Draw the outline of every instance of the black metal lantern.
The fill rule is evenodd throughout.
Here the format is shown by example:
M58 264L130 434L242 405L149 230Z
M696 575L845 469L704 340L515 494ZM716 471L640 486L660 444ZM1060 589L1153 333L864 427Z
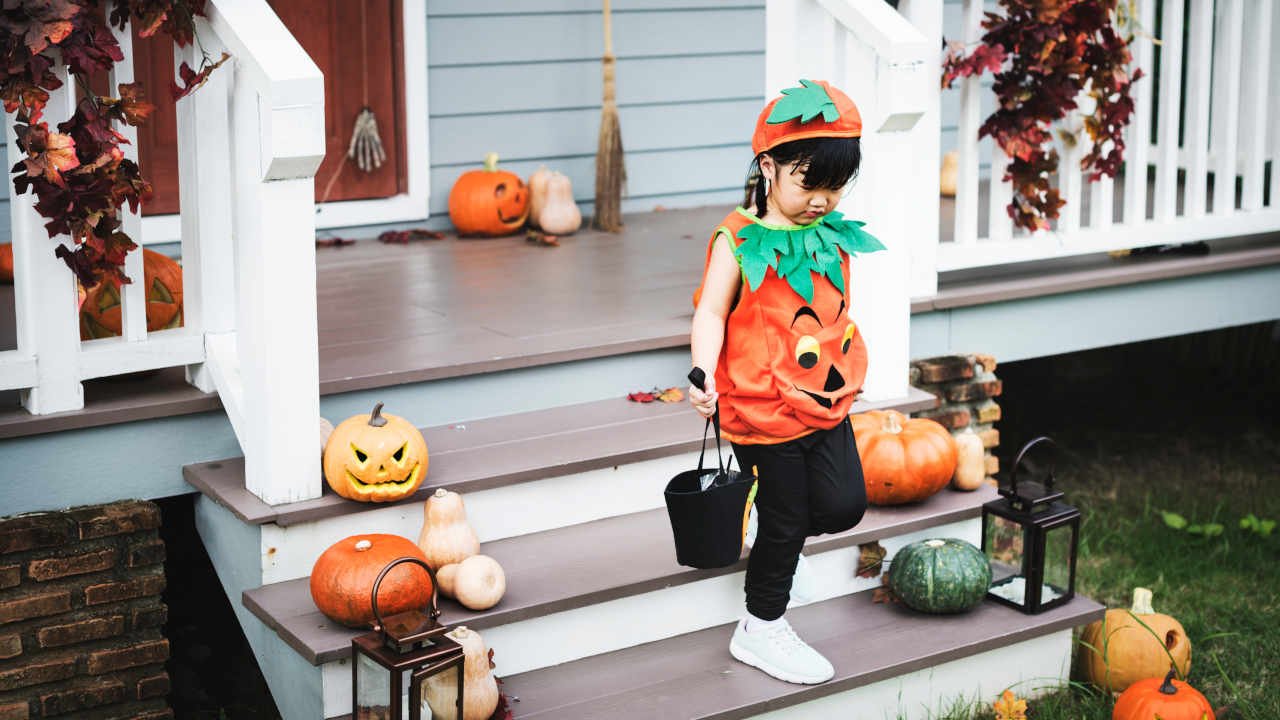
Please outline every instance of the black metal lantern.
M999 487L1001 498L984 504L982 523L982 549L990 564L993 578L987 597L1030 614L1034 614L1063 605L1073 597L1081 512L1061 500L1065 494L1055 489L1052 464L1044 481L1018 481L1017 473L1027 452L1041 443L1054 444L1049 437L1038 437L1027 443L1020 451L1012 467L1010 486Z
M454 669L457 674L457 717L462 718L463 705L464 647L445 634L449 629L438 622L437 585L433 570L424 562L413 557L402 557L388 564L378 575L372 590L372 607L376 622L373 632L352 639L353 720L422 720L423 683L431 676ZM377 598L380 583L392 568L404 563L414 563L426 569L433 585L428 612L413 610L395 614L384 620L379 613ZM409 690L407 709L404 705L406 686Z

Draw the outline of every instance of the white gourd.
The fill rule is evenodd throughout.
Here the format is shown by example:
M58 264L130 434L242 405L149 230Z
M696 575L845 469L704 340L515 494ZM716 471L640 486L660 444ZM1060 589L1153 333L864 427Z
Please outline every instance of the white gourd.
M538 222L547 197L548 181L553 174L544 166L540 166L529 177L528 184L530 193L528 223L535 228L539 227Z
M490 670L488 650L480 634L461 626L446 634L460 643L465 650L463 720L488 720L496 709L500 699L496 681ZM456 671L445 671L428 678L425 683L425 700L431 711L432 720L458 720L456 708L457 690Z
M546 233L552 235L567 235L577 231L581 227L582 215L573 197L571 182L567 176L557 172L548 181L545 201L537 218L538 225Z
M499 563L491 557L484 555L474 555L458 564L456 573L452 579L452 590L457 601L466 608L473 610L486 610L497 604L505 593L506 587L505 573Z
M464 501L458 493L439 488L424 504L424 523L417 544L426 557L428 564L435 569L459 562L479 552L479 541L477 535L467 522Z
M981 486L985 477L985 451L981 437L970 427L954 435L957 449L957 463L955 473L952 480L952 486L957 489L967 491L975 490Z

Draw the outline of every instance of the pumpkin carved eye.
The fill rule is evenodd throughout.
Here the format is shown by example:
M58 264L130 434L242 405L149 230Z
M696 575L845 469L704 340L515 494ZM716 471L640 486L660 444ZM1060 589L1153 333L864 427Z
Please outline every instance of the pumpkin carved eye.
M153 282L150 291L148 300L154 302L173 303L174 299L168 288L163 285L158 277Z
M846 328L843 336L841 348L842 348L842 353L847 353L850 348L852 338L856 330L856 325L852 323Z
M356 447L352 444L352 449L355 456L358 462L362 465L367 462L368 458L367 454Z
M402 463L404 458L405 451L408 443L404 443L393 455L393 458L396 463Z
M795 349L795 353L798 364L805 369L810 369L817 365L820 358L820 347L818 341L812 336L806 335L801 337L798 341Z

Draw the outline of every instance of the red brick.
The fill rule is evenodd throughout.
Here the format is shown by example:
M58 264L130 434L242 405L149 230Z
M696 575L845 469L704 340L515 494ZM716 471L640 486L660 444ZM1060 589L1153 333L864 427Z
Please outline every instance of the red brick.
M67 557L51 558L31 561L28 566L28 575L38 581L44 581L105 570L114 567L116 559L116 549L106 549L100 551Z
M0 705L0 720L29 720L29 703L25 701L21 702Z
M17 586L21 581L21 567L17 565L0 567L0 590Z
M993 428L978 433L983 443L983 447L987 449L996 448L999 444L999 431Z
M955 402L966 402L999 396L1002 391L1002 381L996 380L983 380L947 387L946 396L948 401Z
M999 470L999 465L1000 465L998 457L990 454L985 455L985 473L989 476L993 476L997 474Z
M29 593L16 597L0 601L0 625L12 622L47 616L69 611L71 606L70 591L64 590L48 592Z
M114 615L106 618L91 618L69 623L51 626L40 629L37 634L37 640L42 648L60 647L92 640L98 640L119 635L124 632L124 615Z
M0 660L12 658L21 654L23 648L20 635L16 634L0 635Z
M163 626L167 620L167 607L162 604L151 607L136 608L132 611L131 624L132 629L141 629Z
M166 559L166 550L163 541L157 539L151 542L131 547L128 552L127 565L130 568L161 563Z
M96 605L161 594L165 586L165 579L163 575L156 574L135 578L127 581L97 584L86 587L84 591L86 605Z
M10 670L0 671L0 692L66 679L72 677L76 674L76 658L61 658L32 661Z
M167 638L139 643L126 647L94 652L88 655L87 672L92 676L136 666L163 663L169 657L169 646Z
M125 699L126 689L123 681L112 679L96 679L90 682L81 684L75 687L60 690L39 696L42 714L46 717L89 708L118 703Z
M143 700L167 695L170 689L170 682L167 674L162 673L160 674L143 678L138 681L136 689L136 699Z
M62 545L74 538L76 527L74 521L62 513L41 513L40 514L21 516L0 520L0 554L14 553L34 549Z
M981 366L984 372L991 373L995 372L997 365L997 361L994 356L987 354L976 354L974 357L975 361Z
M144 501L125 501L116 503L74 510L69 513L78 524L80 539L91 539L155 529L160 526L160 515L158 507L152 503Z
M933 420L948 429L959 429L968 426L971 421L971 416L968 410L962 407L952 407L920 412L915 417Z
M974 377L973 362L968 356L959 355L930 358L916 361L912 363L913 367L919 368L921 381L925 383L938 383L970 378Z

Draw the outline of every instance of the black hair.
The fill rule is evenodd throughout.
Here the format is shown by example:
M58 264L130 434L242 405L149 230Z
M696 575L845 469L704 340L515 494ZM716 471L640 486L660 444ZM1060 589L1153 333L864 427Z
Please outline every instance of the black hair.
M796 163L799 172L803 174L805 187L840 190L857 176L861 161L860 137L817 137L791 141L779 145L756 156L750 165L745 189L744 208L754 205L757 216L763 216L766 211L765 185L760 167L760 159L767 153L779 167Z

